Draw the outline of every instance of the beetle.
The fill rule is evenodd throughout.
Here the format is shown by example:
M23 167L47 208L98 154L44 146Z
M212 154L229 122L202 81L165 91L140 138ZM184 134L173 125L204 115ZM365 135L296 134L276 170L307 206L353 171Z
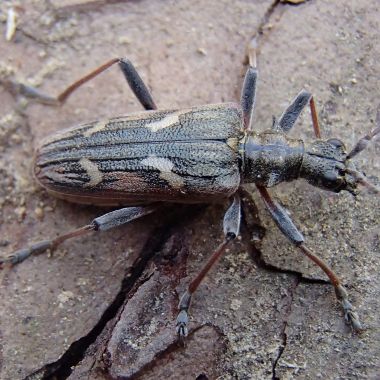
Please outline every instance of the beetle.
M161 202L198 203L232 200L223 220L224 239L195 278L191 282L179 302L176 330L181 339L188 335L189 311L192 296L212 266L216 263L227 247L239 234L241 214L241 202L238 190L243 183L255 183L270 214L283 234L305 255L323 270L328 277L343 308L345 320L356 332L362 329L358 316L349 300L347 292L332 269L306 246L304 238L284 208L272 199L267 189L285 181L291 181L301 178L306 179L310 184L332 192L348 191L355 195L359 184L374 188L354 167L350 160L363 149L372 138L380 132L379 119L377 128L360 140L348 154L344 143L337 139L321 140L314 99L309 92L302 90L269 130L259 133L253 132L251 120L256 97L257 70L254 48L249 53L249 64L242 87L240 103L222 103L182 109L158 110L148 89L129 59L112 59L71 85L55 99L27 86L19 85L20 93L48 104L61 104L79 87L114 64L118 64L132 91L146 111L84 124L48 137L37 150L34 160L34 173L38 183L54 196L76 203L123 207L96 218L89 224L55 238L38 242L20 250L1 260L0 264L17 264L34 254L54 249L68 239L94 231L105 231L156 211ZM307 104L310 108L316 140L309 143L286 136Z

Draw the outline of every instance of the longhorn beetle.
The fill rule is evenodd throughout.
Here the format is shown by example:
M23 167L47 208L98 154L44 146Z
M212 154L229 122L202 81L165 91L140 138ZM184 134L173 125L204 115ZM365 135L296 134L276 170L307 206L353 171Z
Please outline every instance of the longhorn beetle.
M29 87L20 84L21 92L42 102L52 104L62 104L73 91L114 64L118 64L131 89L146 111L80 125L47 138L37 150L33 169L37 181L53 195L76 203L115 206L126 206L96 218L89 224L50 240L44 240L17 251L0 262L14 265L35 254L54 249L68 239L94 231L104 231L127 223L155 211L161 202L197 203L219 201L229 197L231 204L225 214L223 222L224 239L195 278L191 282L179 302L176 330L181 339L188 335L188 314L192 296L208 272L239 233L241 214L241 201L237 190L244 183L255 183L270 214L283 234L305 255L323 270L330 280L341 303L346 321L358 332L363 328L344 288L334 271L306 246L303 237L285 210L270 197L267 189L282 182L303 178L313 185L334 192L345 190L355 194L359 184L371 187L362 174L355 170L350 160L363 149L380 130L380 126L358 141L349 154L339 139L321 140L314 100L309 92L302 90L270 129L262 133L252 131L251 120L255 102L257 75L255 50L253 44L249 54L249 64L242 88L240 104L231 103L215 104L183 109L158 110L148 89L130 61L126 59L113 59L72 84L55 99ZM309 143L286 137L307 103L310 107L314 131L317 139Z

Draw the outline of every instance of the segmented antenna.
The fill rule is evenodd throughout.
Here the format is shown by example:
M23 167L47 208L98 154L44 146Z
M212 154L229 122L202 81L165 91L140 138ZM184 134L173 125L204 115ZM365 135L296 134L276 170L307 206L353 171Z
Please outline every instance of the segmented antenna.
M369 142L378 134L380 133L380 107L377 112L376 121L376 125L377 127L368 134L359 140L352 150L351 151L347 156L347 160L352 158L362 151L367 147Z
M356 183L360 184L366 187L373 192L377 194L379 194L380 192L380 188L367 180L364 175L354 169L346 168L345 172L349 174L353 177L354 177Z

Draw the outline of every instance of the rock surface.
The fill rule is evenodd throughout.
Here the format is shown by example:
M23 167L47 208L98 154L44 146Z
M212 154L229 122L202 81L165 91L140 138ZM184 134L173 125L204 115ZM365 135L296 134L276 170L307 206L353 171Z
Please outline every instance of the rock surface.
M198 290L192 306L191 332L184 348L176 342L174 326L179 295L222 238L222 217L227 205L181 207L150 216L110 232L68 242L51 257L39 255L10 270L0 271L0 378L5 379L35 378L106 379L112 378L259 379L375 379L380 372L379 222L380 216L379 198L364 191L355 199L349 194L329 194L299 181L278 186L270 192L280 199L304 234L310 247L332 266L346 284L366 330L358 337L345 325L332 288L321 271L302 257L282 236L269 217L253 187L248 187L257 205L261 221L254 215L247 219L258 243L256 248L249 244L247 229ZM40 2L29 0L23 2L9 1L1 2L0 81L11 79L33 85L50 94L57 94L74 80L113 57L127 57L136 65L161 109L238 100L245 69L245 46L259 31L259 83L254 122L256 132L270 127L274 116L279 117L294 96L304 87L315 95L324 138L340 137L349 147L374 127L379 104L380 6L377 0L334 2L313 0L294 5L276 1L138 1L134 2L75 0ZM0 245L4 255L27 244L85 224L103 211L96 208L73 205L54 199L37 187L31 174L33 150L45 135L87 120L101 119L142 109L116 68L112 68L75 93L62 108L49 107L14 98L2 85L0 89ZM375 142L356 159L357 166L374 182L379 182L379 142ZM307 140L314 139L308 110L304 112L290 135ZM9 42L5 37L8 9L16 10L17 29Z

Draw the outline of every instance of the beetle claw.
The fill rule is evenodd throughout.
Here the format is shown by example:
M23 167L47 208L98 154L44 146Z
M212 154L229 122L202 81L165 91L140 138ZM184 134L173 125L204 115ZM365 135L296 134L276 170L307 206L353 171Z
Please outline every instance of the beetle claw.
M350 325L354 331L355 332L360 333L363 329L361 322L360 322L358 314L354 311L354 308L348 298L348 294L346 290L342 285L338 285L336 289L336 294L338 298L341 301L342 307L344 311L344 316L346 323Z
M31 248L26 248L17 251L3 258L0 258L0 266L1 270L4 266L13 266L20 263L30 256L32 253L30 249Z
M354 310L354 308L347 298L342 300L342 304L344 312L344 316L346 323L350 325L355 332L361 332L363 329L358 315Z
M355 332L359 333L363 331L363 327L360 321L357 313L351 310L349 310L345 312L345 319L347 323L351 326L354 331Z
M188 325L189 319L188 314L186 310L181 310L178 315L177 317L176 324L176 331L180 341L184 341L188 334Z

